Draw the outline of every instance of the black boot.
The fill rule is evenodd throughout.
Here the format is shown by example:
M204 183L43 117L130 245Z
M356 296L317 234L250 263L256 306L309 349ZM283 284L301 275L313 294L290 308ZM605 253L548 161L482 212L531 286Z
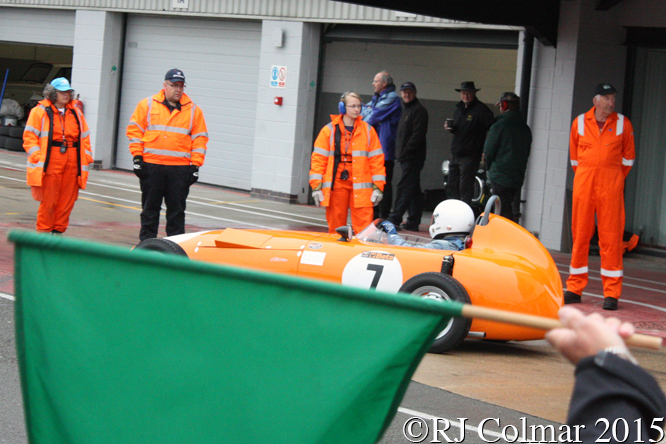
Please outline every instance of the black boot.
M564 295L564 304L566 304L581 303L582 301L581 295L575 293L570 291L566 291Z

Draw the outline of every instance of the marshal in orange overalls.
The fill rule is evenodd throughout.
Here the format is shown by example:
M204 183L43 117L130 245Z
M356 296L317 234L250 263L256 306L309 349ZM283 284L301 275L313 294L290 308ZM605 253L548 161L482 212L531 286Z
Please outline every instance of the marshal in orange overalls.
M373 221L373 204L371 200L373 185L380 190L384 190L385 180L384 155L376 131L360 117L356 118L353 129L351 133L345 129L342 115L331 115L332 121L322 129L314 144L314 149L311 157L310 184L313 189L318 189L320 185L324 196L321 206L326 207L326 216L329 227L329 233L335 233L336 228L346 225L348 212L351 208L353 232L358 233ZM335 133L339 131L341 158L334 179L335 153ZM347 171L346 180L341 179L342 171Z
M577 117L573 122L570 135L570 160L575 173L573 191L572 225L573 245L569 277L566 284L567 290L580 295L588 283L588 262L589 244L595 230L595 213L597 218L601 265L601 274L605 297L620 298L622 288L623 268L622 258L623 250L623 234L625 222L624 201L624 182L634 162L635 150L632 123L624 116L615 112L610 114L601 130L597 124L594 107L588 112Z
M29 114L23 137L25 150L28 154L27 169L27 183L32 189L33 198L41 202L38 211L36 229L40 232L64 233L69 226L69 219L80 189L86 189L89 166L93 162L88 125L81 111L71 102L67 104L62 115L49 99L43 99ZM50 115L54 116L51 122Z

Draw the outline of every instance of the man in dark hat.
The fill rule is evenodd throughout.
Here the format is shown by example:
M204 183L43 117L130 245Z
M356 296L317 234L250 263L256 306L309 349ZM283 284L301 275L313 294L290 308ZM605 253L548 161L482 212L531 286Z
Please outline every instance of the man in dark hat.
M476 88L473 81L461 82L461 87L455 90L461 93L461 100L456 106L452 122L447 121L444 128L453 134L451 149L452 156L449 166L449 175L447 187L447 198L461 200L471 206L473 196L475 175L478 169L482 157L484 144L487 132L494 122L494 115L488 107L477 99L476 92L480 90Z
M142 195L142 204L140 240L144 240L157 237L162 202L166 203L166 235L171 236L185 233L185 219L186 201L190 186L198 180L199 168L203 165L208 141L208 133L201 108L195 105L185 92L185 75L180 69L171 69L166 73L162 91L139 102L130 120L126 133L129 139L129 148L133 158L134 173L140 180Z
M426 154L426 136L428 125L428 112L416 97L416 88L414 83L408 81L401 85L400 91L403 104L401 117L397 128L395 157L401 168L402 175L396 187L396 199L394 208L387 219L397 226L401 224L404 213L408 212L407 222L399 227L411 231L418 231L422 215L423 199L420 186L420 173L424 165Z
M572 231L573 243L569 277L566 283L567 290L564 296L565 304L580 303L582 293L588 282L588 257L590 241L595 231L595 219L598 226L599 248L601 259L601 275L605 300L603 306L604 310L617 310L622 288L623 270L623 236L625 220L624 203L624 182L635 160L633 127L628 118L614 111L617 92L613 86L603 82L594 89L593 107L587 112L578 116L573 122L570 134L570 160L574 173L572 209Z

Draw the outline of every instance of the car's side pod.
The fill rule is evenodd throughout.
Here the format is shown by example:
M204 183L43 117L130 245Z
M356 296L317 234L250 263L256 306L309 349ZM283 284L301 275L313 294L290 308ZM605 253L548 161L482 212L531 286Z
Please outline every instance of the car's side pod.
M444 256L442 263L441 272L443 274L447 275L452 276L453 267L454 263L454 259L452 255L448 255L450 256Z

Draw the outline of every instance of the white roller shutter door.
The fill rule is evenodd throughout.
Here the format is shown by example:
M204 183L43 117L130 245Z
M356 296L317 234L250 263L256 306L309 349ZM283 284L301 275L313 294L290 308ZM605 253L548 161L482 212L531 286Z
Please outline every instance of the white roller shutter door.
M217 20L155 17L135 15L128 17L126 36L116 162L118 168L132 170L132 163L126 131L132 112L140 100L157 93L162 87L165 71L177 67L185 73L187 86L185 92L204 113L210 139L204 166L201 171L200 182L246 190L250 190L261 40L261 22L244 22Z
M75 16L75 11L67 10L23 8L0 8L0 41L28 44L63 46L73 46L74 42Z

